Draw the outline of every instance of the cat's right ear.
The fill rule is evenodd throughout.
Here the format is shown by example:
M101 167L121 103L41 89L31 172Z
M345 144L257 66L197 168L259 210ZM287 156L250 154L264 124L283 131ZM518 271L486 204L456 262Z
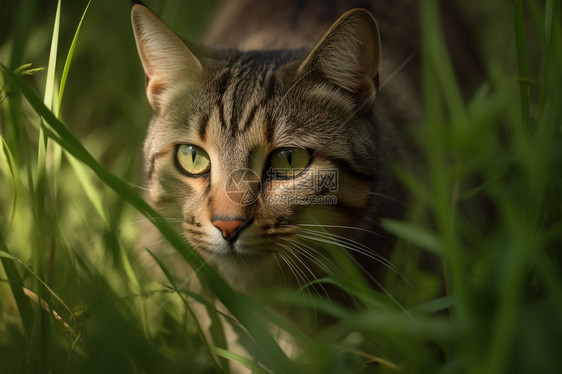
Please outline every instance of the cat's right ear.
M378 74L381 52L379 30L375 20L370 12L360 7L347 12L336 21L310 53L298 69L297 76L302 76L313 73L318 73L324 78L354 96L357 110L368 110L372 107L378 88Z
M189 91L195 86L203 68L198 58L192 53L179 36L170 29L163 21L144 5L136 3L132 5L131 17L134 34L138 51L146 76L146 90L148 99L153 109L157 111L165 105L170 103L171 99L181 91Z

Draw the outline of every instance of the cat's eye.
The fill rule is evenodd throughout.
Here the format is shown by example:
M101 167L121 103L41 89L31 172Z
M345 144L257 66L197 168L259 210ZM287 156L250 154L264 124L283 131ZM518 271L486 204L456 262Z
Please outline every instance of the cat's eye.
M182 144L177 147L175 159L177 167L182 171L191 176L199 176L209 172L211 165L210 159L207 153L202 149L194 145Z
M312 157L311 152L306 149L294 147L285 147L274 150L270 156L269 163L270 167L275 171L275 177L279 179L288 179L293 178L301 174L310 164Z

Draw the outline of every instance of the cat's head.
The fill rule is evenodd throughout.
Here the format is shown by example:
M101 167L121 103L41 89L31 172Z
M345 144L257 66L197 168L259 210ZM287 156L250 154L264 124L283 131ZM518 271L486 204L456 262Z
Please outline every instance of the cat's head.
M146 75L146 88L148 99L154 111L144 147L149 191L154 204L166 217L182 217L184 233L193 247L211 262L220 266L235 266L265 259L297 261L293 254L304 248L309 256L316 256L314 246L335 237L319 235L313 231L355 227L370 207L377 173L377 127L372 114L377 87L380 46L377 24L371 14L363 9L352 10L343 15L311 50L245 52L190 47L146 7L136 4L131 12L137 46Z

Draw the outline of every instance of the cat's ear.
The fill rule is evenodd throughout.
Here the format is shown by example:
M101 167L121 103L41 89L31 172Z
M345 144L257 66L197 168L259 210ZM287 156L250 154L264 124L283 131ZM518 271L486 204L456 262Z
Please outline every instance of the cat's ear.
M166 24L144 5L136 3L132 7L131 16L134 34L138 51L146 76L146 88L148 100L155 111L170 101L172 97L180 91L188 91L195 85L202 72L202 66L200 61L189 49L179 36L172 31Z
M379 31L375 20L369 11L359 8L350 10L341 16L324 35L300 66L297 72L298 76L320 74L334 84L354 95L358 109L372 106L378 87L378 72L381 52Z

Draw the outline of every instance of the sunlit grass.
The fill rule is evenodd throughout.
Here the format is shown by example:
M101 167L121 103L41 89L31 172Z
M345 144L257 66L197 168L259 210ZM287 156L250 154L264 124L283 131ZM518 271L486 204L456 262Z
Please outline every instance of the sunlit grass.
M515 34L516 71L508 71L488 56L490 79L467 101L460 92L436 20L435 1L424 1L421 11L423 44L422 59L426 121L421 138L428 158L427 173L421 178L403 175L412 191L416 213L409 222L387 221L384 226L402 238L393 260L403 274L390 273L384 284L386 293L369 291L352 279L325 279L346 289L362 307L356 310L311 297L302 299L281 289L266 296L271 303L313 306L339 322L311 337L262 307L262 300L250 300L232 290L142 198L139 183L141 132L135 145L122 143L146 124L149 114L146 108L136 114L142 98L142 72L127 59L115 60L121 46L115 46L106 66L92 68L80 57L91 46L90 13L102 11L86 2L73 19L66 14L64 2L48 25L29 25L30 37L25 36L26 25L15 24L13 36L0 49L2 72L0 76L0 262L0 372L227 372L226 360L235 360L260 372L358 373L363 372L390 372L549 373L561 368L556 351L562 344L562 291L560 281L562 232L562 15L559 1L519 1L511 8L513 24L507 32ZM203 300L175 283L164 265L159 264L167 282L157 284L145 270L139 256L139 222L142 218L151 221L194 269L207 287L241 323L258 348L259 365L224 349L221 328L212 330L216 346L205 341L186 300ZM135 97L125 83L119 92L114 86L101 93L84 86L79 95L91 98L95 107L113 106L121 109L111 126L92 122L97 116L79 118L85 123L65 122L65 114L76 120L76 107L83 108L72 82L83 78L71 73L83 63L90 75L102 75L104 71L132 71L140 83ZM272 323L285 327L305 349L296 363L286 358L264 326ZM531 29L539 37L542 64L539 77L529 75L526 36ZM418 268L418 259L431 252L442 261L443 276L426 273ZM27 64L22 58L31 45L50 57ZM59 30L69 30L68 22L73 25L71 40ZM124 74L111 77L116 83L130 78ZM210 307L209 314L216 322L219 314ZM143 120L135 129L125 127ZM39 35L49 29L49 38ZM123 96L117 103L112 95Z

